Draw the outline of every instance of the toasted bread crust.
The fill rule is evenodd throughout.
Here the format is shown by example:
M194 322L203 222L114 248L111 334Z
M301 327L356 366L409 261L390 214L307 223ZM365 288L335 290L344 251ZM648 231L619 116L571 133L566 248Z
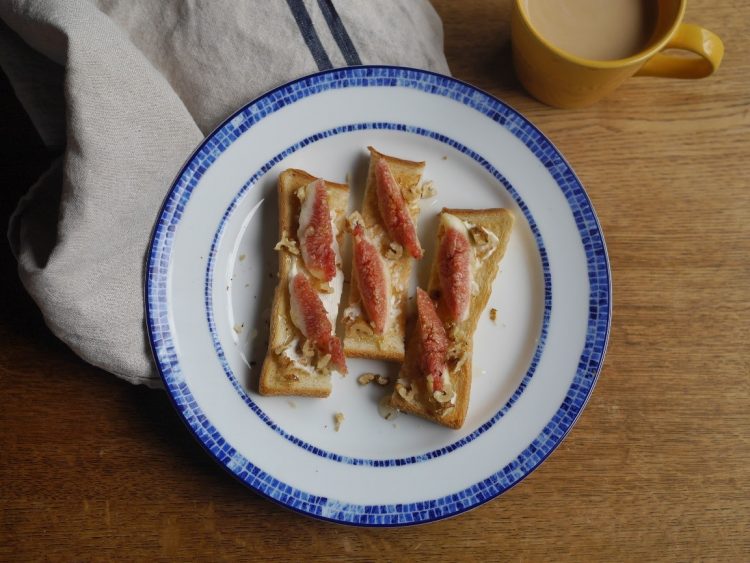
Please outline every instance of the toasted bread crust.
M275 290L271 313L269 348L262 368L259 385L259 392L264 395L288 395L312 397L327 397L331 391L331 377L327 374L311 374L289 365L274 350L293 339L302 336L291 320L289 299L288 282L294 256L285 248L279 251L279 269L278 284ZM297 190L315 180L315 176L299 169L289 169L280 174L278 182L279 214L279 238L286 237L299 245L297 238L298 221L300 210L300 202L296 194ZM348 185L325 181L330 207L334 213L339 247L343 244L349 192Z
M408 282L413 262L405 251L399 259L385 258L390 276L391 292L395 302L391 304L397 311L396 318L392 319L383 335L373 334L364 315L354 320L345 320L344 352L347 357L387 360L397 362L404 361L404 342L406 331L406 318ZM367 231L376 236L383 257L390 241L383 224L378 206L375 184L375 165L378 159L385 159L401 189L408 206L410 215L415 224L420 214L421 180L425 166L425 162L416 162L382 154L372 147L368 147L370 154L370 162L361 213ZM356 274L353 270L348 301L349 305L357 304L361 298Z
M513 215L506 209L465 210L444 208L441 213L449 213L476 226L485 228L498 238L497 246L490 256L480 262L475 274L475 280L479 289L477 294L472 296L467 320L455 325L452 332L449 327L449 338L453 338L452 334L458 334L463 344L462 348L465 355L465 361L459 370L449 373L456 396L455 406L443 415L436 414L430 406L425 378L420 374L417 355L419 350L417 331L412 331L407 346L406 357L399 375L399 380L407 383L413 390L413 398L408 401L395 390L391 398L391 405L402 412L417 415L447 427L458 429L464 424L469 404L472 376L473 337L480 317L489 299L500 262L506 250L514 220ZM432 296L439 295L440 288L437 260L432 265L428 288L428 292ZM442 306L438 306L438 314L446 325L446 312ZM438 239L443 234L439 230Z

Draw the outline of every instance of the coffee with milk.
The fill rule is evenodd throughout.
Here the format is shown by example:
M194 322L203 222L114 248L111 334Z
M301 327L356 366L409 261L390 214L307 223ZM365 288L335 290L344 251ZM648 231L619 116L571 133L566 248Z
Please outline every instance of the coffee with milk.
M656 17L657 3L653 0L526 0L528 17L534 27L548 42L562 50L582 58L596 60L614 60L626 58L636 54L645 48L652 34Z

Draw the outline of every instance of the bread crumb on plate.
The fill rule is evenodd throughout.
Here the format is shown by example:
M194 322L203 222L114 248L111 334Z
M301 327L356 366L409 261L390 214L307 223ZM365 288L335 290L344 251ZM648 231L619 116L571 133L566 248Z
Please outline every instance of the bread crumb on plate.
M339 431L344 420L344 414L340 412L336 412L334 416L335 430L337 432Z

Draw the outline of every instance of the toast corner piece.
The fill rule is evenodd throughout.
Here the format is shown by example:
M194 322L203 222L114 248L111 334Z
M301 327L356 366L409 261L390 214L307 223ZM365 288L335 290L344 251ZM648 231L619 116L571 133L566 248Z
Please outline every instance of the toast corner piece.
M297 376L293 370L286 369L272 356L274 352L270 351L264 362L259 382L259 394L267 396L298 396L316 398L324 398L330 395L332 388L330 375L310 377L306 375L302 377Z
M367 148L372 161L382 158L386 160L390 166L396 165L404 168L413 170L421 175L426 165L426 161L412 161L385 154L379 151L372 146L368 146Z
M492 230L497 235L500 240L500 258L504 255L506 245L511 231L515 221L515 217L512 212L505 208L493 208L477 210L475 209L460 209L442 208L441 213L448 213L456 216L465 221L474 222Z
M425 390L424 385L416 384L416 380L412 380L412 389L415 389L413 398L409 401L399 394L398 389L395 389L390 399L390 405L395 408L400 412L406 414L415 415L440 425L453 429L460 429L465 422L468 409L469 400L469 390L464 388L463 381L459 382L459 387L461 387L457 393L456 404L442 416L430 410L427 406L427 402L424 398L423 394Z
M421 375L416 351L419 347L417 331L413 330L410 335L407 347L405 360L403 364L395 387L390 398L390 405L395 408L401 413L415 415L440 425L454 429L461 429L466 419L470 399L472 366L470 350L466 360L459 370L452 375L456 401L453 407L440 414L429 406L434 403L428 396L427 380Z

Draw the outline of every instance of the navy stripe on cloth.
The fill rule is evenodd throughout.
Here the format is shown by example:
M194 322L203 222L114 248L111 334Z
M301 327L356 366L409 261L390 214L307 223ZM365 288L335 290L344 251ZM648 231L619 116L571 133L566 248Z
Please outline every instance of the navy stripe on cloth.
M287 3L293 15L306 44L312 55L320 71L334 68L316 32L309 14L302 0L287 0Z
M349 35L331 0L318 0L318 4L321 10L331 32L347 64L351 66L362 64L357 51L353 44Z

